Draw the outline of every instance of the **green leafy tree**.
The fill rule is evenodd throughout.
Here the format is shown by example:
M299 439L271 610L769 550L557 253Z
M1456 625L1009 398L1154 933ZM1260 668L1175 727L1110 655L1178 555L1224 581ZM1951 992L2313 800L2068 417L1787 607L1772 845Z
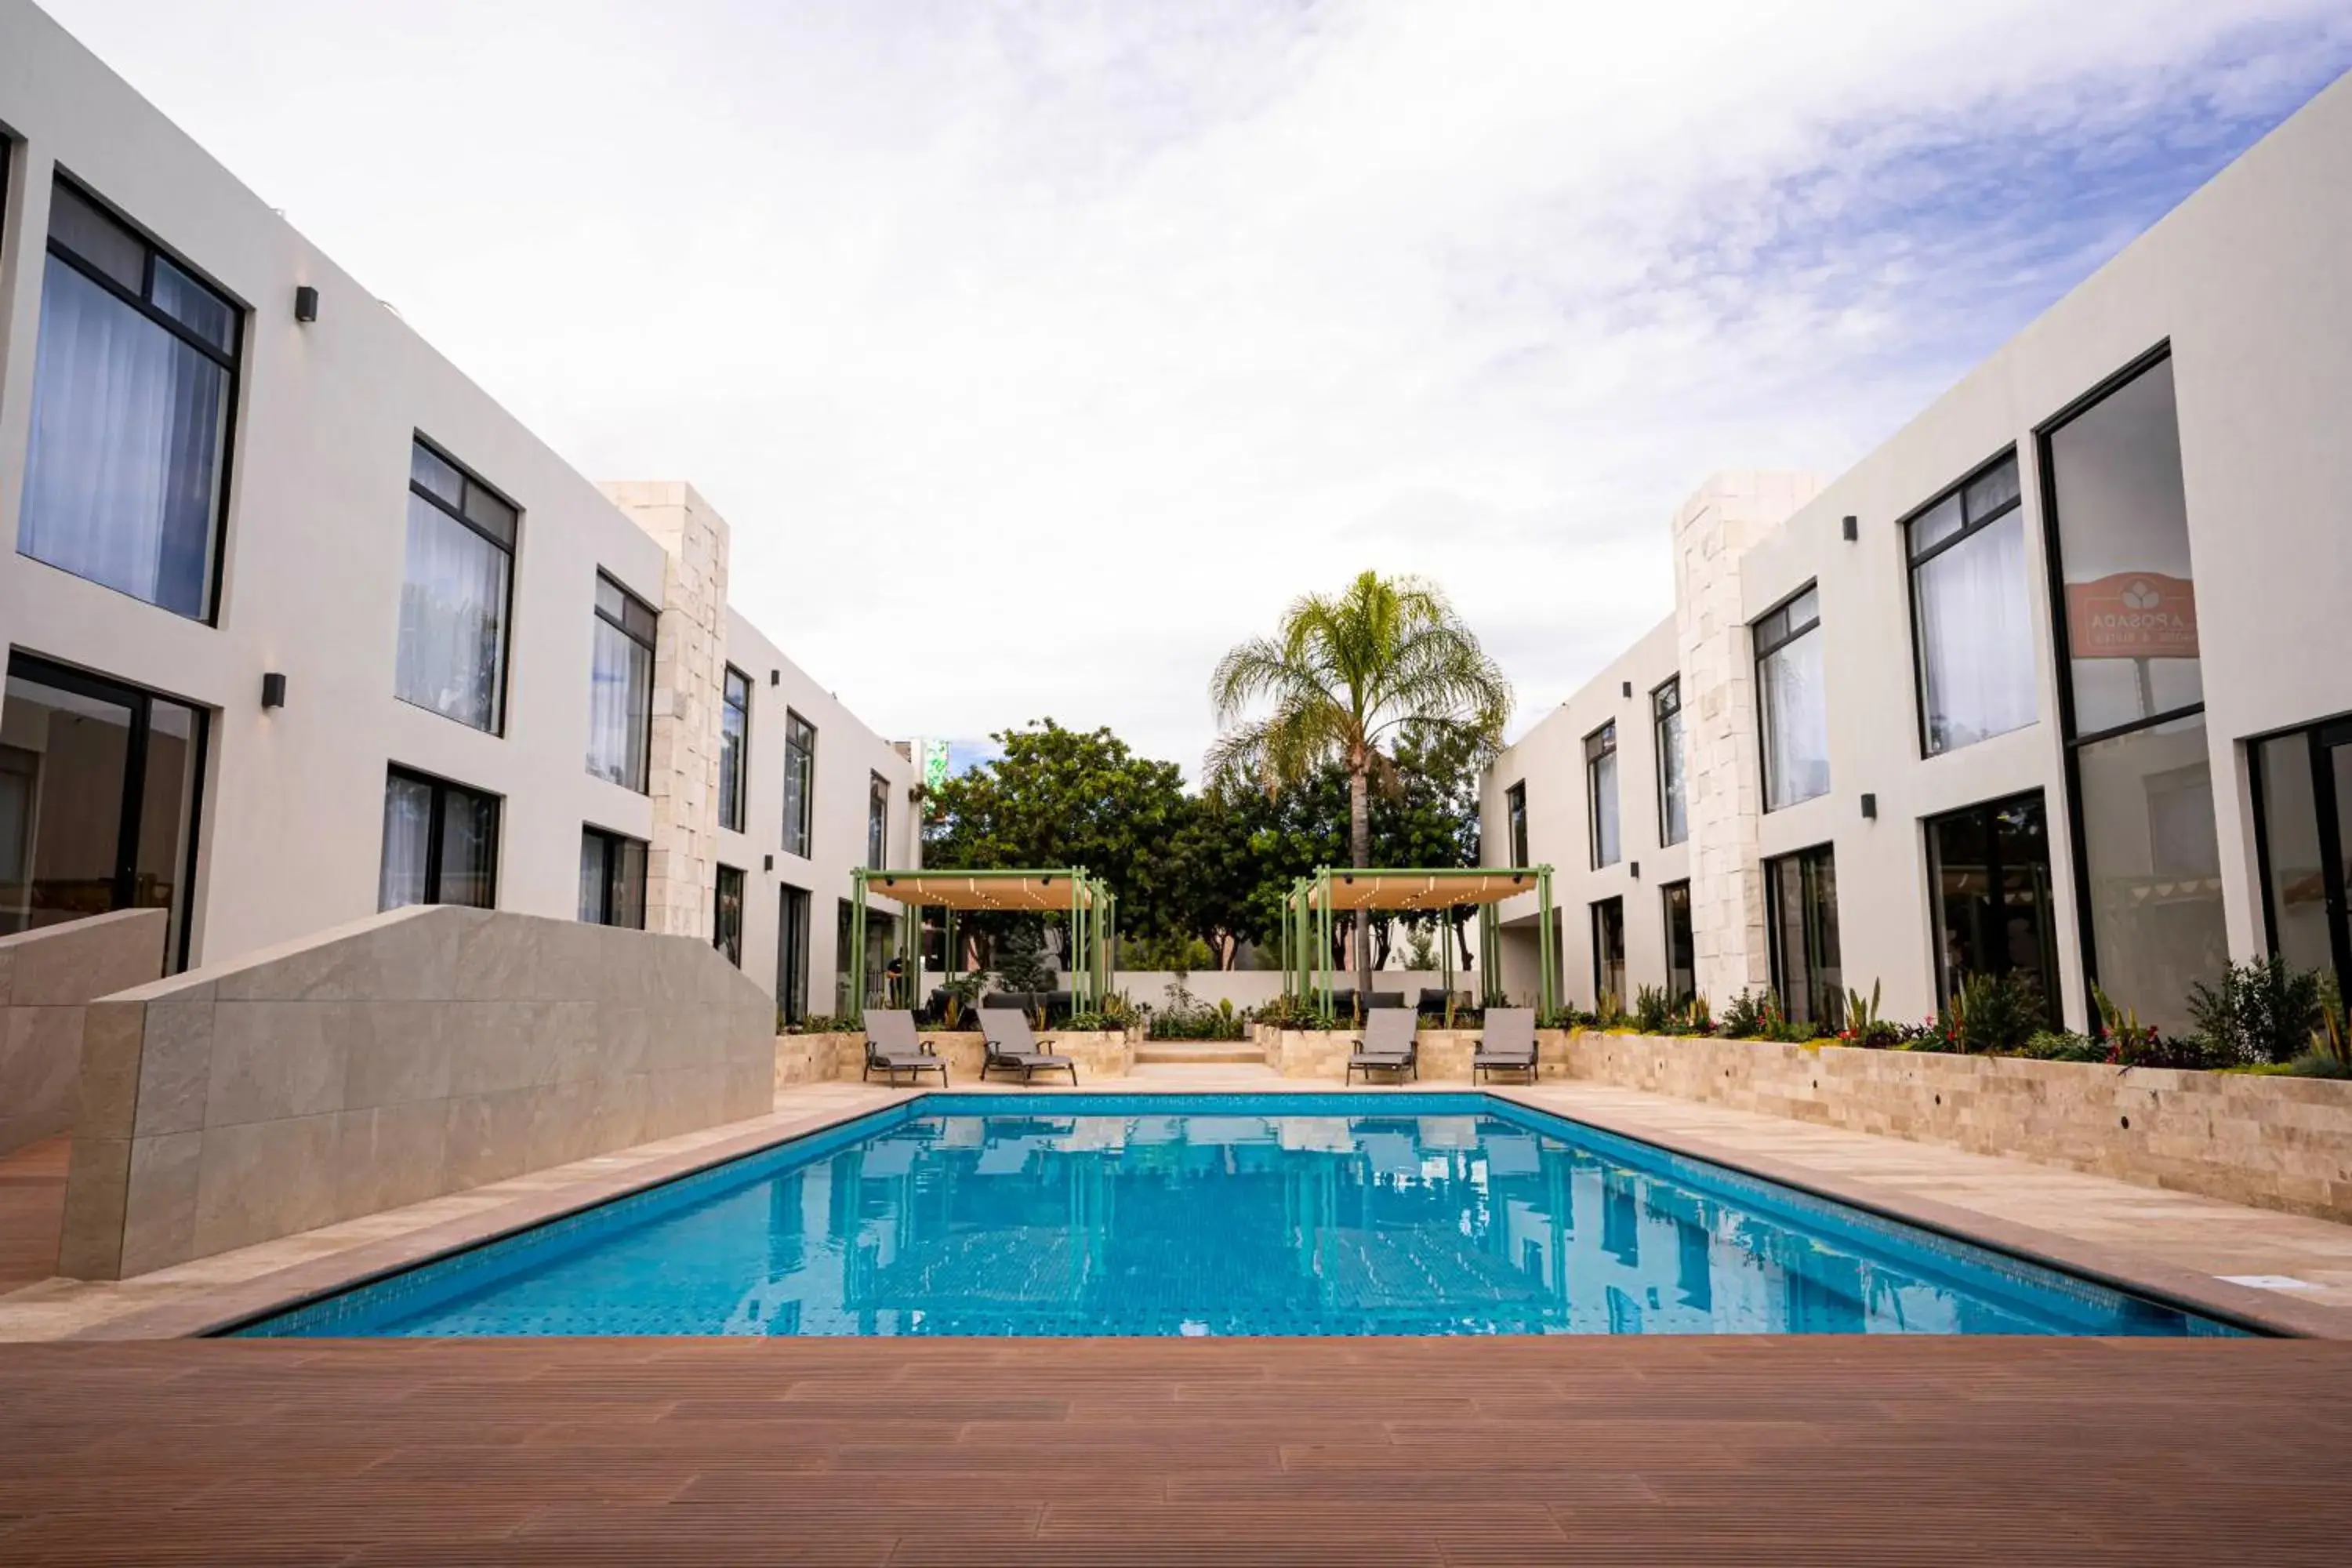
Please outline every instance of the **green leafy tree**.
M1221 734L1209 754L1210 773L1222 781L1253 781L1272 795L1300 786L1335 762L1347 778L1349 864L1361 868L1372 863L1371 797L1402 788L1394 750L1408 731L1432 739L1449 734L1482 759L1498 750L1513 700L1507 680L1439 588L1414 577L1387 578L1367 570L1336 595L1307 595L1293 602L1273 637L1255 637L1228 651L1213 674L1210 695ZM1369 986L1372 961L1370 921L1357 921L1353 942L1360 986Z

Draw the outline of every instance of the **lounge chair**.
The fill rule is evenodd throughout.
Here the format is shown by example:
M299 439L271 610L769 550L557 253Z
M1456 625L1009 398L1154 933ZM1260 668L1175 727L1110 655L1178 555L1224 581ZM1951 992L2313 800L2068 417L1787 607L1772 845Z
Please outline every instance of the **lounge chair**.
M1074 1058L1043 1052L1034 1036L1027 1016L1020 1011L984 1005L979 1014L985 1044L982 1079L996 1068L1020 1071L1024 1085L1040 1070L1067 1070L1074 1087L1077 1080Z
M1416 1029L1418 1019L1414 1011L1399 1007L1380 1007L1367 1014L1360 1047L1348 1063L1346 1080L1350 1082L1360 1069L1369 1079L1373 1071L1386 1071L1401 1077L1408 1073L1417 1079Z
M1472 1063L1474 1085L1481 1073L1502 1071L1523 1073L1530 1083L1537 1078L1537 1042L1532 1008L1491 1008L1485 1013L1484 1026Z
M901 1009L869 1009L866 1015L866 1060L862 1079L869 1079L873 1070L884 1070L894 1088L901 1073L910 1074L918 1083L923 1072L937 1071L943 1088L949 1083L945 1061L935 1055L929 1041L918 1039L912 1012Z
M1407 1004L1404 994L1401 991L1375 991L1369 994L1366 1004L1368 1009L1404 1007Z

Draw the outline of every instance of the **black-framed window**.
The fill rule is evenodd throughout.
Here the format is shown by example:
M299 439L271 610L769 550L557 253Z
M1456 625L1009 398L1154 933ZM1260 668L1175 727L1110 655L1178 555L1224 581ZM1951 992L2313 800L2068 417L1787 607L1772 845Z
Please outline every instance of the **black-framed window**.
M244 317L236 304L60 176L53 185L17 549L20 553L189 618L208 621L215 616Z
M2268 950L2299 970L2333 971L2341 994L2352 994L2352 913L2347 913L2347 883L2352 883L2352 716L2341 716L2319 724L2248 743Z
M1844 989L1841 958L1834 857L1832 847L1822 845L1764 861L1770 970L1775 991L1786 1016L1793 1022L1818 1024L1832 1029L1841 1025L1844 1011Z
M1621 1010L1626 1002L1625 984L1626 949L1623 901L1620 897L1593 901L1591 907L1593 954L1593 973L1596 1005L1612 1001Z
M1512 867L1524 868L1530 865L1526 787L1523 781L1510 785L1506 794L1507 830Z
M2042 793L2037 790L1928 819L1925 825L1937 937L1938 1001L1948 1004L1969 974L2021 973L2029 974L2040 988L2052 1018L2056 1016L2058 983L2050 843Z
M2229 962L2173 372L2168 348L2160 348L2054 418L2039 435L2062 706L2084 963L2087 975L2118 1005L2166 1030L2188 1028L2189 987L2216 978Z
M17 652L7 658L5 698L0 700L0 934L15 933L128 908L163 908L168 911L167 961L175 971L187 963L210 713L199 707Z
M818 731L797 712L787 710L783 790L783 852L805 859L812 851L814 759Z
M2032 629L2025 566L2025 538L2018 460L2011 450L1905 521L1923 754L1932 756L2024 727L2038 719Z
M1685 879L1662 885L1660 889L1664 931L1666 989L1671 1002L1679 1006L1696 995L1695 943L1690 880Z
M592 659L591 724L586 769L593 775L640 793L647 793L654 660L657 612L601 571L596 577L594 637Z
M740 969L742 960L745 873L740 869L721 865L716 868L712 933L714 946Z
M388 769L379 885L380 911L420 904L444 904L495 909L499 804L496 796L394 764Z
M638 929L645 927L647 845L643 841L594 827L586 827L582 835L579 917L583 922Z
M1585 737L1583 744L1586 766L1590 849L1592 866L1596 868L1616 864L1622 857L1618 778L1617 737L1613 721Z
M719 769L719 816L721 827L740 833L745 830L748 793L749 736L752 687L749 676L729 665L723 673Z
M1654 738L1657 774L1659 828L1661 847L1685 841L1688 833L1686 761L1678 675L1653 690Z
M395 685L398 699L491 733L501 733L518 512L513 505L419 437L412 443Z
M1775 810L1826 794L1830 787L1827 722L1818 588L1811 584L1752 625L1762 744L1765 810Z
M866 865L871 869L884 869L887 864L887 824L889 799L889 783L878 773L869 776L868 820L866 833Z
M776 994L781 1022L792 1025L806 1018L810 973L811 894L805 889L787 885L780 887Z

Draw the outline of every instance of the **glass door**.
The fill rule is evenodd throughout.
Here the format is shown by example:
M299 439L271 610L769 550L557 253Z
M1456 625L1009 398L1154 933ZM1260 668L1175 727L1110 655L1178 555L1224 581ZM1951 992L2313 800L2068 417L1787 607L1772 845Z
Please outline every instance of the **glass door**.
M0 933L13 933L123 909L161 907L170 912L165 963L174 971L185 964L188 919L185 896L192 870L206 716L200 709L22 654L10 658L0 716Z
M2347 888L2352 876L2352 728L2350 719L2261 742L2253 749L2265 916L2272 951L2295 968L2333 972L2341 989L2352 986L2352 921L2347 921Z

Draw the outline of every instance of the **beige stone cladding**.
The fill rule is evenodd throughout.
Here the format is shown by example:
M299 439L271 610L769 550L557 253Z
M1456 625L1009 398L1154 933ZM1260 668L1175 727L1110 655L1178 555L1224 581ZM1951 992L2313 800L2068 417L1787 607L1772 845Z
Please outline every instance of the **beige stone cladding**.
M399 910L103 998L88 1007L59 1272L89 1279L125 1277L682 1132L764 1114L772 1106L772 1026L768 998L707 942L507 912L420 907Z
M2116 1068L2100 1065L1715 1039L1578 1032L1570 1047L1571 1076L1846 1129L2018 1158L2294 1213L2352 1222L2352 1083L2284 1077Z
M1751 543L1784 521L1821 488L1813 476L1781 472L1718 473L1684 504L1673 523L1676 635L1682 689L1696 988L1720 999L1769 983L1762 879L1757 847L1762 776L1751 650L1742 601L1738 557Z
M649 931L709 937L718 858L719 745L725 664L730 528L692 486L677 481L630 482L600 485L608 498L662 546L667 557L656 639L648 787L654 808L653 837L648 854L646 926Z
M0 1154L71 1129L78 1093L85 1005L95 998L152 981L161 975L169 921L165 910L136 908L0 937Z

